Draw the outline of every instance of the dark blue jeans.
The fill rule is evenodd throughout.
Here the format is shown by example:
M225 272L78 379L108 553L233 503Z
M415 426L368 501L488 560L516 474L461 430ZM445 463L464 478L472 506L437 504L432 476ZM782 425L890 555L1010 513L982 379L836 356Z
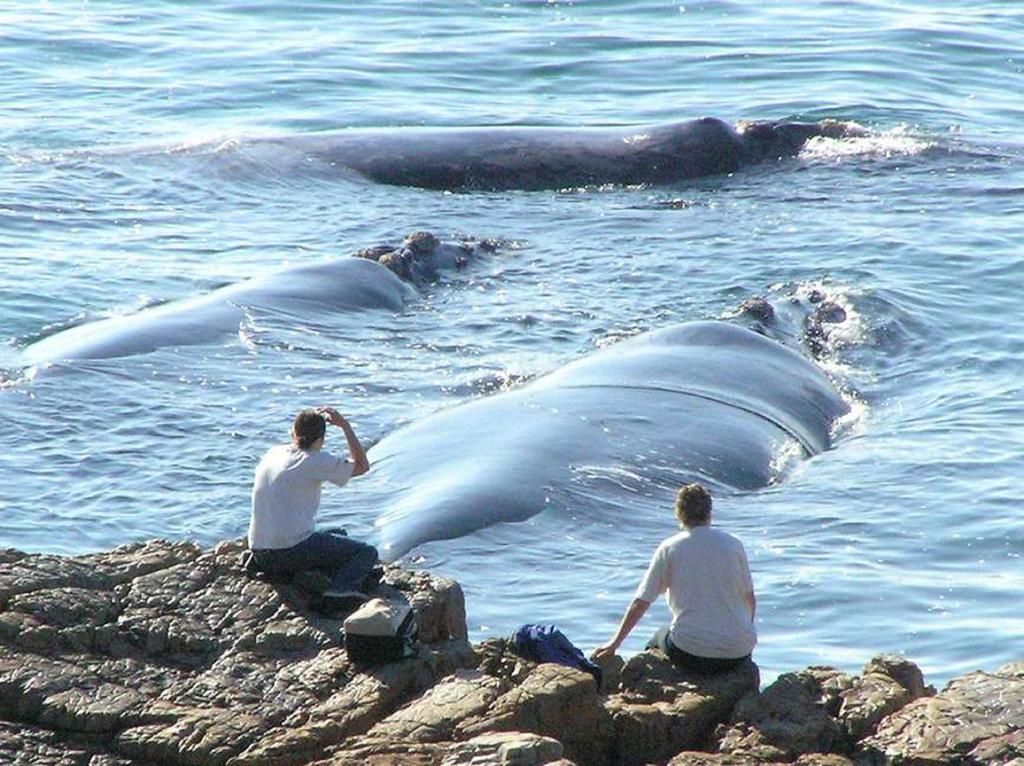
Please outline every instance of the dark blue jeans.
M253 549L253 560L258 570L272 576L288 575L305 570L320 570L330 577L332 588L340 590L358 590L363 582L379 562L378 552L374 546L351 539L341 529L329 529L315 532L305 540L290 548L280 549Z
M704 675L711 675L728 671L746 662L752 657L748 654L742 657L732 658L710 658L691 654L677 647L670 639L670 626L665 626L657 631L648 643L645 648L650 649L660 649L676 667L682 670Z

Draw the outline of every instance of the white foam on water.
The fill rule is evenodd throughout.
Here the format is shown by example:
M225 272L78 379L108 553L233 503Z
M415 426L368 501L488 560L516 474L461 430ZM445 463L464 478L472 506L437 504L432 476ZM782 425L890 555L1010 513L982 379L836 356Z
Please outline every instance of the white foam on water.
M856 291L851 287L824 280L809 280L795 284L775 284L768 290L768 296L776 311L785 313L787 302L800 304L799 312L812 312L814 304L829 303L837 305L846 313L843 321L823 324L826 335L819 339L820 345L812 360L833 383L848 406L850 411L834 421L830 430L830 437L832 441L860 432L870 409L857 390L872 380L870 371L852 364L845 358L844 350L858 346L870 341L870 329L866 318L857 308ZM791 456L780 455L776 458L779 462L779 478L792 470L795 464Z
M219 132L211 131L197 131L175 141L166 147L164 151L168 154L186 154L207 152L213 154L229 153L237 150L241 144L240 137Z
M801 443L795 439L789 439L786 443L773 457L769 466L770 474L769 485L781 483L801 464L805 456L805 451Z
M252 312L249 308L243 305L234 304L241 311L242 317L239 323L237 336L240 342L250 353L256 353L259 349L259 337L262 332L262 328L258 325Z
M885 159L896 156L916 156L935 146L935 142L914 134L906 125L884 132L841 138L832 138L820 136L809 139L799 153L798 158L805 160L830 161L841 161L847 158L868 158Z
M817 280L799 283L793 293L795 297L809 301L812 294L824 295L826 301L832 302L842 308L846 315L843 321L829 325L831 346L839 347L860 344L866 339L866 324L864 316L859 312L853 298L854 288L829 282Z
M633 134L623 137L622 142L628 145L645 143L650 140L652 134L646 133L636 133L638 134Z

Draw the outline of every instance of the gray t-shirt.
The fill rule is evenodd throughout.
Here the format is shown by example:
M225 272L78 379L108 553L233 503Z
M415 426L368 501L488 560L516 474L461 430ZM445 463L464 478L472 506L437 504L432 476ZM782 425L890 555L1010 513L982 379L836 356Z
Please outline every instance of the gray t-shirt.
M678 648L697 656L713 658L737 658L749 654L755 646L757 638L747 594L753 593L753 585L743 544L730 534L710 526L699 526L681 532L663 541L654 553L646 574L634 597L652 603L663 592L668 591L667 602L673 616L670 633L671 640Z
M252 493L252 513L248 535L249 547L255 549L279 549L292 547L309 537L315 529L315 519L321 496L321 485L326 480L342 487L351 477L355 465L350 461L322 451L305 451L292 444L283 444L272 447L262 459L256 469Z

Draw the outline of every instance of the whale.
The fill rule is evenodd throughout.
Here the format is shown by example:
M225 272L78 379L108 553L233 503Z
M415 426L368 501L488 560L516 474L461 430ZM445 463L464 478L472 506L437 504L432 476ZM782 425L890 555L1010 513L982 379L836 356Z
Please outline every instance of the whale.
M474 254L495 248L491 241L443 242L429 232L417 232L408 236L396 247L385 245L357 252L354 256L283 268L195 296L169 302L124 315L88 322L59 331L23 347L18 358L25 366L43 367L61 362L120 357L148 353L161 348L212 343L238 332L248 310L255 308L285 309L304 316L323 311L335 312L377 309L398 312L417 294L414 285L435 280L442 270L462 267Z
M252 139L248 145L261 145L278 161L289 156L302 167L350 171L378 183L438 190L544 190L606 185L662 184L734 172L746 165L794 156L813 137L842 138L866 134L856 123L827 120L819 122L742 122L732 125L718 118L705 118L651 126L571 128L545 127L354 129L313 135Z
M494 524L526 521L549 507L568 502L567 492L600 492L601 477L624 476L642 485L651 481L670 488L696 480L716 489L745 491L765 487L780 477L779 456L790 450L810 456L830 448L833 423L851 409L839 390L814 362L798 350L744 326L729 321L713 320L687 323L649 332L592 354L517 388L447 409L389 434L371 448L372 478L391 493L374 523L375 541L384 560L395 561L426 542L460 537Z

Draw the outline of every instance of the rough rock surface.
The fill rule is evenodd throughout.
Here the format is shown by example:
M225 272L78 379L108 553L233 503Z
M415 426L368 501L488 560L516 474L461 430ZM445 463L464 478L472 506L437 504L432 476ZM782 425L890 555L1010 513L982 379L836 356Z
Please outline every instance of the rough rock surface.
M534 663L516 655L507 639L488 639L474 649L466 640L465 605L457 582L389 566L378 595L411 604L419 619L421 647L410 659L368 668L355 666L345 654L341 615L323 616L311 610L309 594L293 585L247 578L237 564L242 545L233 541L205 551L192 544L149 541L98 554L69 558L0 550L0 763L18 766L289 766L506 764L728 766L795 763L801 766L930 766L934 764L1024 764L1024 663L958 677L936 696L914 664L900 657L876 656L857 677L819 666L783 675L761 692L754 663L712 678L682 674L657 651L604 661L604 687L599 690L591 674L559 665Z
M495 700L508 690L508 685L497 678L485 675L475 670L457 672L436 685L418 699L378 723L370 729L367 736L394 741L426 742L452 741L456 726L462 722L480 715L487 711Z
M516 732L486 733L461 742L431 743L413 743L368 737L356 738L328 759L318 762L313 766L485 766L490 765L525 766L540 766L545 763L554 766L573 766L573 762L562 758L563 747L558 740L530 733Z
M919 699L889 716L880 725L876 733L860 743L859 762L874 764L912 764L919 766L938 764L1024 764L1024 663L1015 663L1002 667L993 673L975 672L953 680L938 695Z
M720 736L719 750L762 760L791 761L803 754L828 752L840 742L842 729L836 717L840 706L841 693L852 686L853 678L834 669L813 667L802 671L784 674L759 694L745 698L736 707L730 727Z
M681 751L699 748L707 742L718 724L727 719L738 701L746 695L757 691L759 674L756 664L750 662L731 672L713 677L681 674L660 652L649 651L636 655L625 664L621 672L620 692L607 700L606 708L612 720L614 731L611 744L611 761L620 764L640 764L665 761Z
M570 758L588 764L602 762L609 721L599 699L595 680L588 672L550 663L536 665L521 683L496 699L485 713L460 723L455 730L456 738L461 740L487 733L501 731L523 731L560 739Z
M416 658L362 672L345 657L340 616L324 617L309 609L309 594L292 586L249 579L238 566L241 543L225 543L207 552L192 544L155 541L125 546L106 553L73 558L5 552L0 559L0 720L0 757L0 762L105 766L144 764L306 763L324 755L324 747L363 732L411 698L475 658L465 638L465 614L461 588L453 581L389 567L379 591L383 597L409 601L418 616L424 645ZM307 749L259 760L249 753L279 753L296 739L312 744Z
M837 716L842 727L846 742L850 745L873 733L879 722L886 716L898 710L911 701L934 693L934 689L926 686L921 672L916 666L902 658L889 655L880 655L871 660L864 668L861 676L854 678L851 686L840 694L841 701Z
M762 762L787 762L815 757L821 754L852 755L859 740L873 733L882 720L911 701L935 692L930 687L926 687L920 670L907 660L889 655L879 655L868 662L860 676L852 677L828 667L812 667L802 671L784 674L759 694L747 697L736 706L729 725L718 731L718 748L721 753Z

